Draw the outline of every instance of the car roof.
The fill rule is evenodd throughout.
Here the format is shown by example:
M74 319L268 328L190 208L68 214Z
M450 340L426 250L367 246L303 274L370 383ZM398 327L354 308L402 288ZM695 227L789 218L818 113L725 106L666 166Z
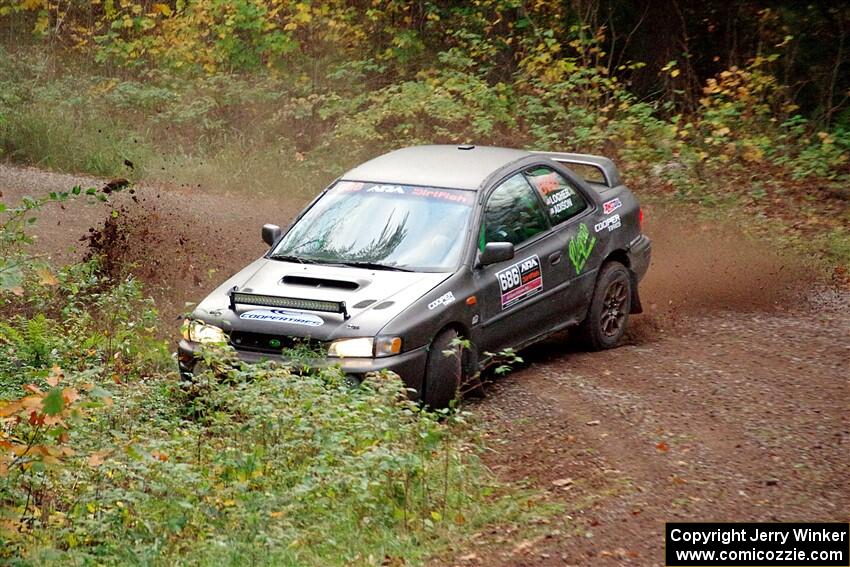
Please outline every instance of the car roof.
M465 145L461 146L445 145L427 145L404 148L379 156L356 167L341 177L346 180L388 183L474 190L479 189L487 178L494 172L513 162L532 155L529 151L507 148Z

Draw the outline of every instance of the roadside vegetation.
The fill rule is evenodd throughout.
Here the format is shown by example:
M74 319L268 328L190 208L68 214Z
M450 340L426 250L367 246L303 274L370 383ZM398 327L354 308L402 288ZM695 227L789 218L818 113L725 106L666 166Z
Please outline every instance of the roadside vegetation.
M288 194L304 201L346 168L391 148L422 143L472 143L606 154L618 161L628 182L648 204L689 206L696 216L726 219L806 253L845 285L850 254L848 199L850 128L846 35L850 19L847 8L726 3L737 11L716 22L711 8L673 7L684 28L665 33L660 16L622 2L483 0L468 3L251 0L52 2L0 0L0 157L52 169L221 190ZM181 387L156 307L130 271L113 269L96 253L74 266L53 266L30 253L26 227L53 206L86 206L82 201L109 198L103 190L71 187L66 192L0 205L0 562L16 564L190 564L412 565L497 525L528 526L549 511L534 496L496 482L477 457L485 449L470 415L460 410L437 415L407 402L398 378L380 374L353 390L338 371L239 365L225 348L209 350L206 370L192 388Z
M643 195L743 213L740 220L779 219L781 225L761 227L762 234L778 232L834 265L848 263L847 213L850 131L846 37L850 19L847 7L743 2L714 7L670 6L682 23L664 35L669 17L613 0L574 3L481 0L471 4L387 2L376 5L337 0L318 3L270 0L163 2L45 3L5 0L0 6L6 48L0 55L0 148L9 159L50 168L246 191L280 192L307 198L346 168L386 150L410 144L462 142L603 153L619 161L629 184Z

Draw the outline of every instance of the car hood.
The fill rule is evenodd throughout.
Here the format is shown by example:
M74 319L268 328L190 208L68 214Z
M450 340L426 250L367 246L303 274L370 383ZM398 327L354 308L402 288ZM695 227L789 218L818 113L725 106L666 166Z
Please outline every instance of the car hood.
M342 337L375 336L391 320L417 300L449 277L451 273L406 272L368 269L340 266L292 263L260 258L226 281L198 305L192 317L220 326L229 332L235 330L328 340ZM345 319L342 314L295 309L236 304L235 311L231 309L229 291L235 287L242 293L299 299L345 302L349 318Z

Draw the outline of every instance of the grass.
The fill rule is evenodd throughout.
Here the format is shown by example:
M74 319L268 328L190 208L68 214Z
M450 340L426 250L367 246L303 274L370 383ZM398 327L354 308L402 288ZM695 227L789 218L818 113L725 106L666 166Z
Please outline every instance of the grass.
M133 170L125 166L125 159L134 162L143 162L151 158L152 149L139 134L125 129L121 123L93 114L77 114L59 109L31 106L7 113L0 123L0 143L5 155L16 161L49 169L111 177L119 176L133 177Z
M299 162L295 151L283 141L278 145L269 145L264 142L255 142L239 137L224 145L218 144L209 147L185 145L173 147L169 152L160 152L144 163L141 173L145 180L197 187L218 192L234 192L250 195L268 195L283 194L303 200L309 200L343 171L340 165L319 167Z
M78 453L60 465L0 478L0 494L5 505L16 495L20 514L28 527L15 535L8 531L3 556L34 564L76 564L94 561L100 564L275 565L383 565L388 560L402 560L411 566L493 524L517 526L551 513L553 506L529 507L530 496L500 485L477 461L478 446L464 413L440 419L400 399L401 384L395 377L380 377L358 390L348 387L340 372L297 376L282 368L256 367L226 372L226 376L204 375L190 401L174 388L173 377L164 375L121 387L109 387L111 404L88 410L84 420L71 429L71 444Z

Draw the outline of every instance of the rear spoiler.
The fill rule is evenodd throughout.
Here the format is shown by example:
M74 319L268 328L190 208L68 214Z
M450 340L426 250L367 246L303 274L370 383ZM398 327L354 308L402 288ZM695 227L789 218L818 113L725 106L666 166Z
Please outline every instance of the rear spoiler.
M587 154L536 151L531 153L544 156L557 162L565 165L575 173L590 183L600 184L610 187L620 186L622 182L617 168L613 161L605 157Z

